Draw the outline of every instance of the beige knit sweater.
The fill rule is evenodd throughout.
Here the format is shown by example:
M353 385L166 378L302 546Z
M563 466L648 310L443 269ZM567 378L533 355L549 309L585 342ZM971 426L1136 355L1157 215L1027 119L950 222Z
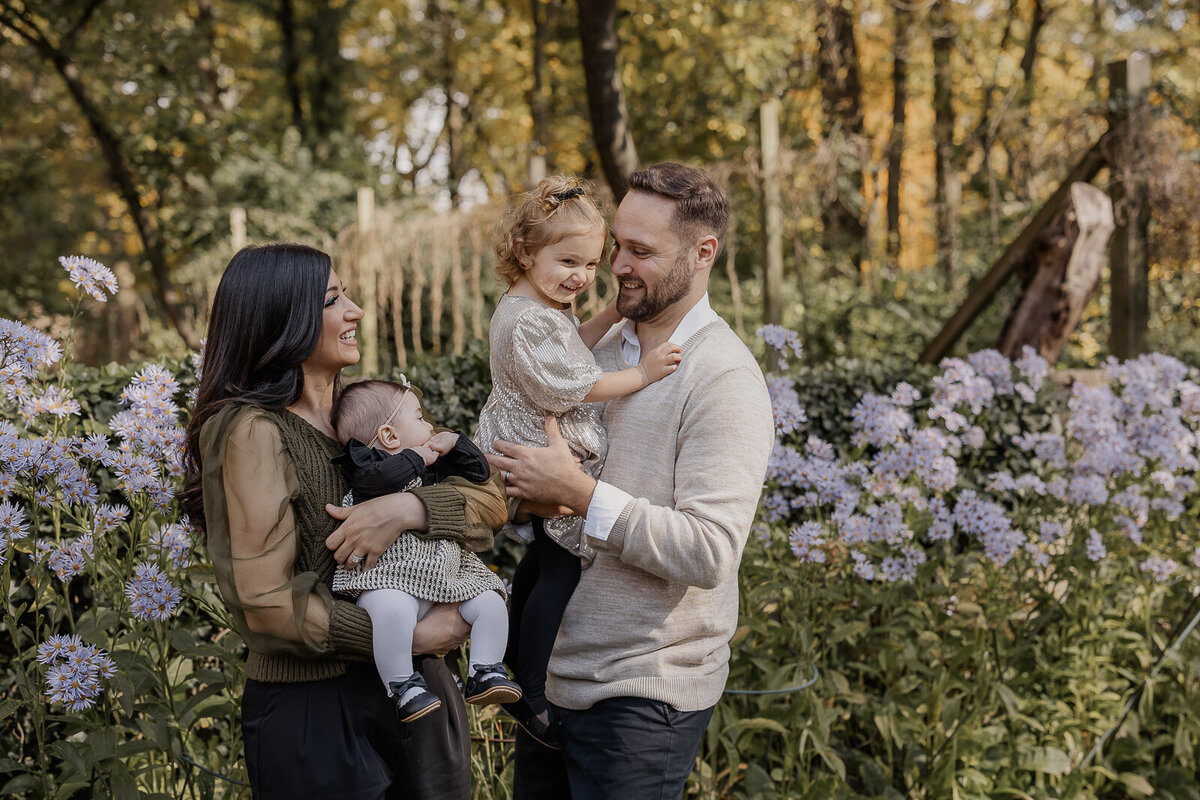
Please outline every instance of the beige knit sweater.
M759 498L774 435L770 402L763 376L752 355L725 322L717 320L701 329L684 344L682 362L676 373L640 391L608 403L603 414L611 446L600 479L633 495L606 541L591 540L598 553L592 568L584 571L563 618L549 666L547 695L556 705L581 710L609 697L632 696L663 701L684 712L713 707L722 693L728 673L729 643L739 616L737 570ZM630 367L620 355L620 326L615 326L594 349L597 361L606 372Z

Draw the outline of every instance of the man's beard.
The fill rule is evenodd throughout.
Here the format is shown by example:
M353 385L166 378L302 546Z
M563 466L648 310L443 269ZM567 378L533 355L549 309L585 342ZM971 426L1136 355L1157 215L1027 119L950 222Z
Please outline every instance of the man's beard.
M644 294L640 300L633 302L624 301L619 294L617 308L623 316L636 322L648 322L657 317L671 305L683 298L692 290L695 274L689 261L689 251L685 250L679 253L669 272L653 285L643 280Z

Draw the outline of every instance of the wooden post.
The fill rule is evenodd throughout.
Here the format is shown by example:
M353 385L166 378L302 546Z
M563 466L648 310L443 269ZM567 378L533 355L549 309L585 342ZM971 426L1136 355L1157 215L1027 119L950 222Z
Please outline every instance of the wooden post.
M728 228L725 243L726 256L725 261L726 275L729 281L734 320L734 328L741 336L745 336L741 289L736 270L736 260L737 250L736 245L737 219L735 211L731 208Z
M779 147L779 101L773 98L760 105L760 116L762 164L764 251L765 274L763 292L763 321L767 324L782 324L783 251L782 246L782 215L780 189L778 179Z
M1057 360L1062 349L1081 316L1087 302L1098 289L1105 260L1105 250L1114 227L1112 203L1104 191L1083 182L1071 185L1071 202L1054 223L1045 229L1019 269L1024 283L1022 292L1007 319L997 349L1010 358L1018 357L1025 345L1031 346L1052 365Z
M246 246L247 240L247 231L246 226L247 218L245 209L241 207L235 207L230 210L230 218L231 240L232 249L236 253Z
M378 373L379 365L378 332L378 248L371 238L374 218L374 190L369 187L359 187L357 197L359 248L359 260L358 269L360 285L358 289L360 296L359 303L363 310L363 317L358 327L358 338L362 355L360 363L361 375L374 375Z
M1106 135L1090 149L1071 171L1064 181L1021 233L1009 246L989 271L974 284L967 297L941 331L926 347L919 358L920 363L935 363L945 356L964 331L991 302L1022 261L1027 258L1043 229L1053 221L1069 201L1072 183L1089 181L1107 164L1105 153L1109 139Z
M1113 133L1109 192L1114 206L1116 226L1110 249L1110 354L1120 359L1127 359L1145 352L1149 313L1148 289L1149 275L1147 236L1149 217L1146 179L1138 172L1142 169L1136 162L1140 156L1135 152L1138 129L1144 120L1146 96L1151 80L1150 58L1147 54L1134 52L1128 60L1109 65L1110 101L1110 129Z

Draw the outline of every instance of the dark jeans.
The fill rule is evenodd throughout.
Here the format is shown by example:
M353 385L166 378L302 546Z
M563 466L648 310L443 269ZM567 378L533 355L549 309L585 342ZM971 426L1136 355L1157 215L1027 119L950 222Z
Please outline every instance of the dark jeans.
M393 700L388 697L372 664L354 664L339 678L303 683L266 683L247 680L242 710L247 770L256 800L291 800L314 797L323 800L467 800L470 796L470 747L469 730L462 696L447 665L439 658L419 657L414 664L443 703L441 710L404 726L396 720Z
M533 518L534 541L529 545L514 574L511 597L509 636L505 660L523 691L525 702L537 713L546 708L545 687L547 666L564 611L579 580L581 568L580 559L563 548L545 534L541 518Z
M574 800L675 800L681 797L714 709L681 713L666 703L641 698L621 697L605 700L582 712L556 708L563 722L566 743L563 752L546 749L519 732L517 739L514 791L515 800L538 800L542 798L570 798Z

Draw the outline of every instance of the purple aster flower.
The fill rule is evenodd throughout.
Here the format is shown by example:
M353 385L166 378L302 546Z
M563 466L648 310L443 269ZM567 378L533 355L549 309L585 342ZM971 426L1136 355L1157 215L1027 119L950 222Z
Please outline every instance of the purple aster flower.
M763 326L756 332L766 343L780 353L782 365L786 367L789 353L797 358L802 357L802 344L798 334L794 331L779 325L768 324Z
M1093 561L1097 561L1101 560L1107 556L1107 551L1100 534L1094 527L1089 533L1086 549L1089 560Z
M1172 574L1177 570L1179 565L1173 559L1167 559L1157 556L1151 556L1139 564L1140 569L1144 572L1150 573L1158 583L1164 583L1168 581Z
M170 618L175 612L181 600L181 593L178 587L171 583L158 566L150 562L145 562L135 567L135 575L126 585L125 594L130 601L133 614L140 619L148 621L160 621Z
M109 295L115 295L119 288L115 274L108 268L96 260L81 256L66 256L58 259L63 268L67 271L75 286L83 290L99 302L106 302Z

